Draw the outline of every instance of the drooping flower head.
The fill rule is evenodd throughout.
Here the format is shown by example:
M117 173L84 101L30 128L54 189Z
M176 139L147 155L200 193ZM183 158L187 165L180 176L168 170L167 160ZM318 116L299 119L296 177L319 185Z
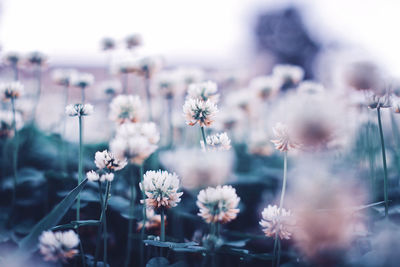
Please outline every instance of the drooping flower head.
M197 206L199 207L199 211L198 215L204 219L208 223L227 223L235 219L240 210L237 207L239 203L240 199L237 195L235 190L232 186L224 185L225 186L209 187L206 189L200 191L197 198Z
M269 205L262 211L262 219L259 224L263 227L263 231L266 236L274 238L276 234L282 239L290 239L292 234L290 231L290 227L293 226L291 211L287 210L283 208L281 210L275 205L273 206Z
M82 72L78 72L73 75L71 81L72 79L72 85L78 87L82 89L84 89L94 83L94 78L93 74L89 73Z
M197 99L187 99L183 107L183 112L186 118L186 123L191 126L196 125L194 124L199 123L201 127L209 126L213 123L215 115L218 111L217 106L213 102L209 100L205 101Z
M72 76L73 78L75 74L76 76L77 71L73 69L57 69L52 72L52 78L55 83L59 85L66 86L67 86L71 85L72 81Z
M110 104L110 108L109 119L119 123L130 122L139 122L142 110L142 105L139 96L135 95L120 95L115 97Z
M67 260L73 258L79 251L75 249L78 245L80 241L78 235L74 231L70 230L69 231L61 232L44 231L39 238L39 248L41 253L46 261L58 261L67 262Z
M12 98L14 99L18 98L22 95L24 91L24 87L21 82L16 81L18 82L11 82L1 83L0 86L0 91L2 95L3 100L7 100Z
M117 158L121 159L126 158L133 163L140 165L158 148L157 144L160 138L160 136L156 126L154 123L150 122L151 123L124 123L118 127L116 136L110 143L110 149Z
M194 83L189 85L187 99L198 99L204 101L210 100L211 102L216 103L217 103L219 99L218 88L217 84L211 81L205 81L207 82Z
M178 192L180 182L177 175L175 173L171 173L164 171L158 170L160 171L147 171L143 177L143 181L140 185L141 190L145 193L146 199L141 201L146 203L146 207L151 209L168 208L175 207L181 200L180 198L183 192Z
M300 67L299 66L283 64L284 65L277 65L273 68L272 72L273 76L281 80L283 85L284 84L296 84L300 82L303 79L304 75L304 70Z
M94 110L93 106L90 104L75 104L73 105L71 104L66 106L65 111L67 115L72 117L75 116L87 116L92 114Z
M290 132L287 126L281 123L277 123L273 128L273 132L276 138L270 141L275 144L276 149L282 151L280 152L285 152L298 147L298 146L291 137Z
M229 150L231 147L231 141L226 132L222 133L218 133L214 135L211 135L207 136L206 140L207 144L207 147L212 150ZM201 142L202 146L204 146L204 142L202 140Z

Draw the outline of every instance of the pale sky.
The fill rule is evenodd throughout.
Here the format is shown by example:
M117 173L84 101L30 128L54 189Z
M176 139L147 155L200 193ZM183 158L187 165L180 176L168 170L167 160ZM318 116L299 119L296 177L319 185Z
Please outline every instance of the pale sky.
M104 35L122 40L129 33L140 33L143 37L145 45L143 49L148 53L165 55L167 60L200 63L208 63L223 62L227 65L238 64L251 53L251 37L255 14L263 10L292 2L301 3L307 19L306 23L310 26L314 37L323 42L336 41L360 46L371 52L380 60L400 74L400 37L398 33L400 1L356 0L300 0L296 1L276 0L203 0L199 1L185 0L114 0L110 1L94 0L0 0L2 4L2 12L0 20L0 41L4 51L15 51L24 52L38 50L50 55L54 63L68 60L68 62L104 62L104 57L99 50L99 42Z

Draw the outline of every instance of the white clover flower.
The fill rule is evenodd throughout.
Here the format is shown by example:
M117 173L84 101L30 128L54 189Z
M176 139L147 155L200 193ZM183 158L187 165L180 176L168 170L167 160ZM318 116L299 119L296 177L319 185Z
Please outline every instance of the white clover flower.
M32 52L27 55L27 59L28 63L32 65L41 66L45 64L47 60L47 56L41 52L35 51L36 52Z
M120 95L115 97L110 104L110 108L109 119L116 122L120 123L129 122L139 122L142 110L142 105L139 96L135 95Z
M207 136L206 140L208 148L209 148L212 150L229 150L231 147L231 141L228 136L227 133L223 132L225 133L218 133L214 135ZM202 145L203 146L204 146L204 142L202 141L200 141Z
M67 86L71 85L72 81L72 77L74 77L77 73L78 72L74 69L57 69L52 72L52 78L55 83L59 85Z
M131 34L125 38L126 46L129 50L130 49L134 48L142 44L142 38L140 34Z
M114 173L104 173L106 174L102 174L100 177L100 182L103 182L107 181L112 182L114 179Z
M100 178L99 174L93 170L92 170L86 173L87 180L88 179L90 181L94 182L99 180Z
M208 223L227 223L235 219L240 210L237 208L240 201L240 198L237 196L236 191L232 186L225 185L223 186L218 186L215 188L209 187L206 189L200 191L197 198L197 206L199 207L199 211L198 215L204 219Z
M260 76L252 79L249 86L251 90L253 90L256 92L257 96L264 100L270 99L271 98L275 96L279 91L282 85L282 81L273 76Z
M292 149L297 148L298 146L292 139L290 135L289 130L287 125L281 123L277 123L273 128L273 132L276 138L270 141L275 144L275 148L280 151L283 152L288 151Z
M179 73L175 70L165 70L160 72L159 72L155 78L155 81L162 95L169 99L180 93L183 89L181 78Z
M8 52L4 57L4 62L8 65L16 65L20 62L21 58L20 54L19 54L15 52Z
M17 82L13 82L1 83L0 86L0 91L2 95L3 100L7 100L13 98L18 98L22 95L24 91L24 87L20 82L16 81Z
M111 67L111 73L116 74L125 74L130 73L139 72L140 68L139 63L137 58L130 56L122 58L112 62Z
M392 105L391 96L387 93L383 95L380 95L372 93L367 96L367 104L370 109L383 108L390 108Z
M204 71L201 69L194 67L181 67L176 70L181 79L186 85L190 85L190 84L199 82L204 79Z
M275 77L281 80L283 84L287 83L296 84L300 82L303 79L304 75L304 71L301 67L293 65L284 64L282 65L277 65L273 68L272 73Z
M14 136L13 121L13 115L12 111L0 110L0 138L6 137L10 137ZM18 112L15 113L16 129L18 130L22 128L23 126L23 122L21 114Z
M75 72L71 78L71 82L73 86L79 87L83 89L93 84L94 82L94 78L93 74L89 73L81 72L77 72L76 74Z
M116 136L110 143L110 148L114 155L118 158L127 158L133 163L140 165L158 148L157 144L160 138L159 133L154 123L150 122L151 123L124 123L118 127Z
M114 39L109 37L106 37L101 40L101 49L105 51L109 50L113 50L116 46L116 43Z
M177 175L174 173L169 173L166 171L148 171L144 174L143 178L143 182L140 183L140 188L145 194L147 198L141 202L145 202L147 207L152 209L167 208L175 207L181 200L180 198L183 192L178 192L180 182Z
M161 69L161 68L163 64L163 60L161 57L157 56L148 56L138 59L138 63L139 69L140 70L139 74L145 75L149 75L150 76L154 73Z
M392 99L392 108L395 114L396 113L400 113L400 99L397 97L396 97Z
M179 149L175 151L168 151L160 153L160 160L162 164L168 168L168 170L176 172L182 178L181 181L183 187L190 190L194 190L226 183L231 176L232 170L234 163L234 153L231 151L219 151L211 150L206 153L200 149Z
M187 99L183 107L183 112L186 118L186 123L191 126L196 125L194 124L199 123L201 127L209 126L213 123L215 115L218 111L217 106L211 100L204 101L197 99Z
M247 115L253 111L254 109L254 105L256 101L256 96L253 91L248 88L244 88L246 89L242 89L234 91L233 91L228 95L226 99L226 103L228 103L230 107L233 107L240 110L246 114Z
M290 239L292 234L289 230L291 223L292 216L290 211L283 208L281 210L275 205L273 206L269 205L262 211L262 219L259 224L264 228L263 230L266 236L275 238L276 233L281 239Z
M122 169L127 165L127 161L125 160L121 160L115 157L114 154L106 150L102 151L97 151L95 154L95 164L98 169L101 170L105 168L109 170L118 171Z
M211 102L216 103L218 102L219 98L219 94L217 94L218 88L217 84L211 81L205 81L207 82L194 83L189 85L187 99L198 99L204 101L210 100Z
M73 248L77 247L80 241L78 235L74 231L70 230L69 231L61 232L44 231L39 238L39 248L41 253L46 261L57 261L59 260L65 263L69 259L74 257L78 252L78 250Z
M99 86L100 91L104 92L107 95L113 95L121 91L122 86L120 81L116 80L106 80L108 81L103 81Z
M65 111L67 115L72 117L75 116L87 116L92 114L94 110L93 106L90 104L75 104L73 105L71 104L66 106Z
M315 94L319 94L324 92L325 90L324 86L322 84L312 81L303 81L298 85L297 90L300 93L311 94L311 95Z

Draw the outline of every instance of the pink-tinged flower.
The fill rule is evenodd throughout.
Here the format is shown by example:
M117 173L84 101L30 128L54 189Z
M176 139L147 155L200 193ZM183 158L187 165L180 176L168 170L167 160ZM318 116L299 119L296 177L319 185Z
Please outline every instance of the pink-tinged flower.
M193 83L189 85L187 99L198 99L204 101L210 100L211 102L216 103L217 103L219 99L218 88L217 84L211 81L205 81L207 82Z
M156 214L154 210L152 209L146 209L146 221L144 225L144 226L146 229L147 230L155 230L153 231L158 232L160 231L161 223L161 216L160 214ZM141 221L139 222L138 223L137 230L141 230L143 226L143 222ZM166 219L168 218L166 217L168 216L164 215L165 223L167 223Z
M21 55L15 52L8 52L4 57L4 61L7 65L11 65L14 66L18 65L19 62L20 64L21 59Z
M0 138L7 137L13 137L15 133L14 134L13 123L13 115L12 111L0 110ZM21 114L18 112L16 112L15 117L15 121L17 130L21 129L23 126L23 122Z
M73 258L78 252L76 248L80 242L77 234L73 230L62 232L57 232L47 231L43 232L39 238L39 248L41 253L46 261L57 261L59 260L65 263L69 259Z
M198 215L204 219L208 223L227 223L235 219L240 210L237 208L240 201L240 199L237 195L235 189L231 186L223 185L225 186L218 186L214 188L210 187L206 189L200 191L197 198L197 206L199 207L199 211Z
M57 69L52 72L52 78L55 83L59 85L66 86L72 85L71 84L72 80L72 76L73 78L75 74L76 76L77 71L73 69Z
M282 84L282 81L273 76L260 76L252 79L249 86L251 90L253 90L256 94L259 97L263 100L267 100L272 98L277 95L279 91Z
M372 93L367 98L368 107L371 109L382 108L390 108L392 105L392 103L390 95L387 93L383 95L380 95Z
M292 139L290 135L289 130L287 126L281 123L277 123L273 128L273 132L276 138L270 141L275 144L275 148L280 151L283 152L288 151L292 149L297 148L298 146Z
M281 239L290 239L292 234L289 229L293 225L292 220L292 216L290 211L283 208L281 210L275 205L273 206L269 205L262 211L262 219L259 224L263 227L263 231L266 236L274 238L277 234Z
M0 91L2 95L3 100L7 100L13 98L18 98L22 95L24 91L24 87L21 83L17 81L18 82L13 82L1 83L0 86Z
M104 169L105 168L109 170L116 171L118 171L122 169L127 165L127 161L125 160L121 160L115 157L114 154L106 150L102 151L97 151L95 154L95 161L96 167L100 170Z
M210 100L204 101L197 99L187 99L183 107L183 112L186 119L186 123L191 126L195 125L195 124L199 123L201 127L209 126L213 123L215 115L218 111L217 106L212 102Z
M139 96L135 95L120 95L115 97L110 104L110 108L109 119L116 122L121 124L127 122L139 122L142 110L142 105Z
M142 203L145 202L147 207L151 209L168 208L175 207L181 200L180 198L183 192L178 192L180 182L177 175L174 173L169 173L166 171L148 171L144 174L143 178L143 182L140 183L140 188L145 194L147 198L141 201Z
M231 147L231 141L226 133L225 132L223 133L219 133L214 135L210 135L206 137L207 147L211 150L229 150ZM202 146L204 146L204 142L202 140L201 142Z
M276 65L273 69L272 73L274 77L275 77L281 80L283 84L288 83L292 84L296 84L300 82L303 79L304 75L304 71L301 67L293 65Z

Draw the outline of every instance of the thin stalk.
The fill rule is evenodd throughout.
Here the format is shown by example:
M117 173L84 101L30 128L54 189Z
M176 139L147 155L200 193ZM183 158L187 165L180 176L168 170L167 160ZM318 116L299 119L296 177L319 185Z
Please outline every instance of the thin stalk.
M149 121L151 121L153 120L152 111L151 94L150 93L150 76L149 71L146 71L145 74L145 87L147 100L149 116Z
M161 242L165 242L165 222L164 209L162 206L161 211L161 233L160 240Z
M143 242L145 234L145 224L147 219L146 216L146 204L147 203L143 202L143 209L142 214L143 218L142 223L141 235L140 254L140 266L142 266L144 265L144 261L143 257L144 253L144 246ZM140 166L140 180L142 184L143 182L144 168L143 164L141 165ZM145 194L143 190L142 191L142 199L145 199Z
M123 89L122 87L123 91L122 90L123 94L127 94L128 90L128 80L129 76L128 78L128 73L124 73L126 74L123 74Z
M32 114L32 120L35 120L36 118L37 108L40 100L41 92L41 69L40 65L38 66L37 66L35 70L35 74L37 82L37 89L35 103L34 108Z
M381 141L382 155L383 164L384 172L384 191L385 211L385 218L387 218L388 214L388 196L387 185L388 181L387 174L387 170L386 157L384 139L382 126L381 117L380 107L378 105L377 110L378 122L380 137Z
M12 209L14 209L16 199L16 195L18 176L17 172L18 160L18 150L19 142L18 133L16 125L16 117L15 100L13 96L11 99L11 103L13 118L12 125L14 133L13 152L13 165L12 163L13 169L13 182L12 203Z
M85 88L83 85L81 88L81 101L83 105L85 102Z
M399 173L400 171L400 154L398 153L398 149L400 146L400 135L397 123L395 118L393 112L391 112L390 115L391 116L392 130L395 141L394 140L395 145L395 149L394 149L396 161L396 165ZM399 183L399 175L397 175L396 181L396 185L400 184Z
M78 116L79 124L79 153L78 172L78 185L81 183L83 175L82 173L83 167L83 137L82 120L82 116ZM77 199L77 203L76 220L79 221L80 219L80 194L79 193Z
M67 116L64 112L63 118L62 133L62 164L61 162L62 170L65 172L67 172L67 162L68 148L66 144L66 122ZM69 96L69 86L67 83L64 88L64 95L65 97L64 102L64 106L65 108L68 104Z
M107 230L107 224L106 213L108 202L111 186L111 182L109 181L107 181L107 185L104 202L103 208L104 206L103 213L103 217L102 215L103 223L103 240L104 244L103 261L104 266L107 266L107 241L108 237Z
M168 146L171 147L173 146L174 136L174 130L172 118L172 98L170 97L168 98L167 99L167 112L169 128L169 142Z
M208 150L207 145L205 131L203 126L199 127L201 128L202 138L204 143L204 147L206 151Z
M99 219L100 223L98 227L98 232L96 242L96 246L94 258L94 266L97 266L98 257L100 245L102 226L102 221L104 210L103 203L104 205L103 198L103 194L100 181L98 181L99 199L100 204L101 208L101 212L100 217Z
M128 235L127 253L125 263L124 267L128 267L129 266L131 259L132 240L133 236L133 226L134 206L136 197L135 178L133 172L133 165L129 165L130 171L130 175L129 175L131 180L130 191L131 195L130 208L129 214Z
M19 79L19 73L18 69L17 64L13 64L12 66L14 77L14 81L18 81Z

